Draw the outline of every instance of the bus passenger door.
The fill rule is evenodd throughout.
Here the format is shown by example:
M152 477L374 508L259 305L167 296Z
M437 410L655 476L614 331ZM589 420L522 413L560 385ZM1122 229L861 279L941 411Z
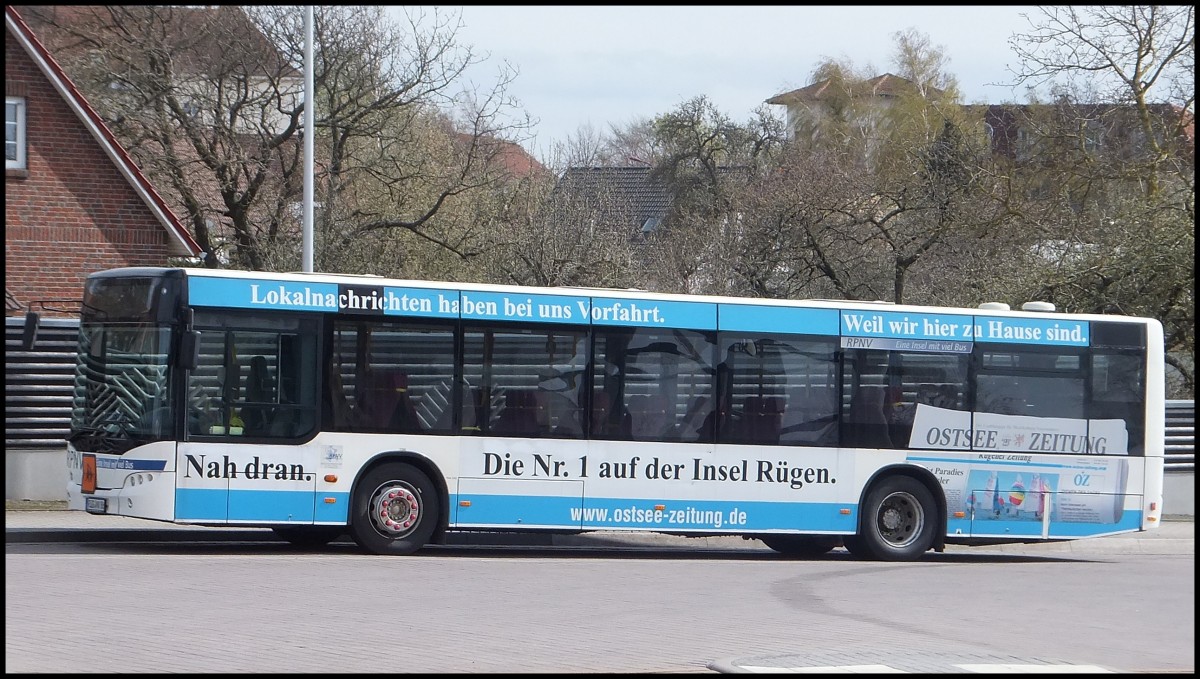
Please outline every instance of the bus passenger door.
M213 522L224 523L228 520L229 478L231 470L223 453L229 446L213 443L181 442L177 447L175 505L175 520L179 522Z
M261 445L246 449L237 456L229 481L228 522L233 523L313 523L315 514L315 489L319 462L316 445Z
M313 523L315 514L315 491L319 462L316 446L258 445L247 446L225 443L184 442L178 445L176 500L176 520L182 522L207 523Z
M255 316L231 312L202 310L194 315L199 335L196 367L188 374L186 440L178 445L176 515L180 522L246 523L314 523L316 482L320 460L319 447L311 442L317 427L318 361L317 321L297 315L280 315L267 322ZM270 329L254 329L257 323Z

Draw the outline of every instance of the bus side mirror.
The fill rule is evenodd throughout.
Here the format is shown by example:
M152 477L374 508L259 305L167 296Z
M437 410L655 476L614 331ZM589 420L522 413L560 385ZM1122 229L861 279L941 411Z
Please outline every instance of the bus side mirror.
M195 330L187 330L182 333L180 341L179 363L179 367L185 370L194 370L197 366L199 362L199 342L200 332Z
M30 311L25 314L25 319L22 338L22 347L24 351L31 351L36 341L40 323L40 314Z

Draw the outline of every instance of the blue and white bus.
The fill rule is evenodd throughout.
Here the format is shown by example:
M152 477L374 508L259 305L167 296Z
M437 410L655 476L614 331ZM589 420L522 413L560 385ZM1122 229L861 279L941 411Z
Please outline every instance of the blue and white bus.
M790 555L814 556L842 545L861 559L912 560L946 545L1065 540L1153 529L1161 519L1164 460L1164 364L1162 327L1154 319L1057 313L1036 304L1017 312L1002 304L949 308L846 301L795 301L661 294L632 290L525 287L384 279L379 277L169 268L123 268L95 273L86 280L68 454L69 508L193 525L269 527L296 544L320 545L347 533L368 553L407 555L453 531L651 531L694 536L740 535Z

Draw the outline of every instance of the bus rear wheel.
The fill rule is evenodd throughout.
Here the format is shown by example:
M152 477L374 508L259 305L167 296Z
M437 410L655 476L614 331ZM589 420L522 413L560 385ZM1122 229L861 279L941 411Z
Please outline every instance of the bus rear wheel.
M367 552L383 555L406 555L414 553L426 544L436 528L439 518L439 505L436 490L427 476L411 464L393 462L383 464L368 471L359 482L353 499L351 533L356 543Z
M861 508L859 531L856 536L846 536L843 543L855 557L884 561L909 561L918 559L932 547L934 537L936 510L932 493L916 479L906 476L894 476L882 480L869 491Z
M763 535L758 538L768 547L786 556L800 558L814 558L825 554L837 547L841 539L837 536L776 535Z

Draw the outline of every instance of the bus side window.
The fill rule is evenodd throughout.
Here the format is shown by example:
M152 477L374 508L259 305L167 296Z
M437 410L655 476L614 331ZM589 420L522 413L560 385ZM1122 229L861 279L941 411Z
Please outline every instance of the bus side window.
M781 425L781 439L783 443L794 445L836 445L838 420L837 391L833 386L809 385L797 385L789 388Z
M679 426L679 437L683 442L712 441L712 432L705 429L705 422L712 423L709 417L712 407L713 400L711 396L704 395L693 398L686 411L683 419Z
M274 408L275 395L267 361L264 356L255 356L250 359L245 394L245 404L242 408L242 417L245 428L245 434L249 436L263 436L269 434Z
M483 390L479 387L469 387L463 386L463 392L464 402L462 412L461 428L464 432L477 433L481 430L479 419L481 414L486 412L483 406Z
M536 399L533 392L525 389L513 389L506 392L504 402L504 408L500 411L492 429L493 433L510 436L532 436L536 434L538 428Z
M357 406L356 417L361 428L366 431L401 432L413 432L421 429L409 392L409 379L406 373L390 369L373 369L364 377L365 387Z
M842 441L842 445L848 447L875 448L892 448L889 433L888 418L884 410L886 390L883 386L861 386L851 403Z
M337 431L346 431L350 428L353 417L353 411L340 368L336 365L331 367L329 375L329 390L333 421L332 428Z
M1144 441L1145 437L1144 414L1141 404L1144 390L1144 378L1141 357L1135 354L1107 353L1098 352L1092 357L1091 380L1091 400L1089 406L1089 418L1096 420L1121 420L1124 424L1128 438L1127 447L1130 454L1144 454Z
M631 418L632 434L634 438L646 440L659 440L667 436L669 425L673 430L673 424L668 415L668 402L665 396L658 394L651 395L630 395L628 409Z
M631 436L632 426L632 421L628 410L622 407L613 412L612 405L613 400L608 391L595 390L593 394L593 399L591 415L591 438L627 439Z

